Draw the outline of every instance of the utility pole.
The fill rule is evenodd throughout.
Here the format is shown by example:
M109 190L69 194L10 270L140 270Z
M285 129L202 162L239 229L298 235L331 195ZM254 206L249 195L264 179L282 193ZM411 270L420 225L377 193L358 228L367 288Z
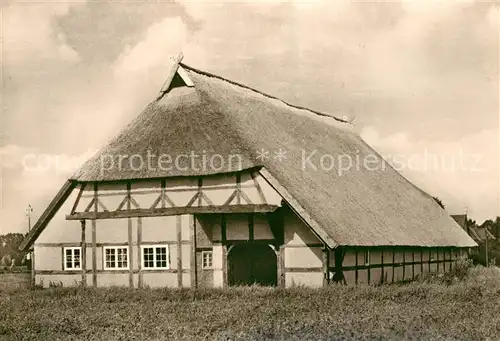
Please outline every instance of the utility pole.
M28 219L28 233L31 229L31 214L33 211L33 209L31 205L29 204L27 209L26 210L26 215Z
M468 220L468 211L469 207L467 205L465 208L465 227L467 234L471 237L470 229ZM471 251L469 247L466 252L468 260L471 256Z
M485 233L485 262L487 268L489 266L488 251L488 230L486 226L484 227Z
M33 250L27 252L27 258L30 262L31 278L31 284L34 289L35 287L36 281L35 277L34 258L34 248ZM28 219L28 234L31 230L31 215L33 211L33 207L29 204L27 209L26 210L26 216Z

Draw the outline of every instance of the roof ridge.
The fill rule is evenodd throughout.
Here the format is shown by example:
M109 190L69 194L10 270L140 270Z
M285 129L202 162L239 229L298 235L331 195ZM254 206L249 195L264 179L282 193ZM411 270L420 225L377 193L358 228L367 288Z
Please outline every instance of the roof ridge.
M263 92L251 87L231 80L215 74L195 68L183 63L179 63L179 65L187 69L202 75L206 76L211 77L225 81L231 84L257 93L271 99L277 100L281 102L290 107L301 110L305 110L313 113L319 116L331 118L342 123L351 125L351 123L347 121L336 116L333 116L320 111L315 110L305 107L297 105L292 104L284 100L272 95Z

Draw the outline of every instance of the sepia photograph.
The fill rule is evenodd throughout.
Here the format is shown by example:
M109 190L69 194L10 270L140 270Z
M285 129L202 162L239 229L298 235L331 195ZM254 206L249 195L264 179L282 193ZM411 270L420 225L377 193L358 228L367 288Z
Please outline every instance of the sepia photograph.
M500 2L475 0L388 0L384 1L312 0L4 0L0 6L0 341L34 340L261 341L419 340L500 341Z

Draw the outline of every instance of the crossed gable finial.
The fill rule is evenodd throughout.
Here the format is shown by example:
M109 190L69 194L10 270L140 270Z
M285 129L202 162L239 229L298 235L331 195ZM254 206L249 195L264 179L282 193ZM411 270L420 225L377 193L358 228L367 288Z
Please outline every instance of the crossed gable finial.
M175 57L169 57L169 59L172 63L172 66L168 75L161 89L158 94L157 100L161 99L165 93L169 92L171 88L176 87L172 84L176 75L179 76L184 86L192 87L194 84L189 77L187 73L183 67L180 64L183 58L182 51Z

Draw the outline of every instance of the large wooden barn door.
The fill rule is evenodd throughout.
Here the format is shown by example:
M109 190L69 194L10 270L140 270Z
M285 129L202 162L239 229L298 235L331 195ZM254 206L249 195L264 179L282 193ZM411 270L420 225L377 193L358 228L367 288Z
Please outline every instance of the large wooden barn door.
M248 285L257 284L265 286L277 286L277 258L275 253L268 245L262 244L254 244L250 243L236 245L232 247L228 255L228 283L230 286L239 285Z

